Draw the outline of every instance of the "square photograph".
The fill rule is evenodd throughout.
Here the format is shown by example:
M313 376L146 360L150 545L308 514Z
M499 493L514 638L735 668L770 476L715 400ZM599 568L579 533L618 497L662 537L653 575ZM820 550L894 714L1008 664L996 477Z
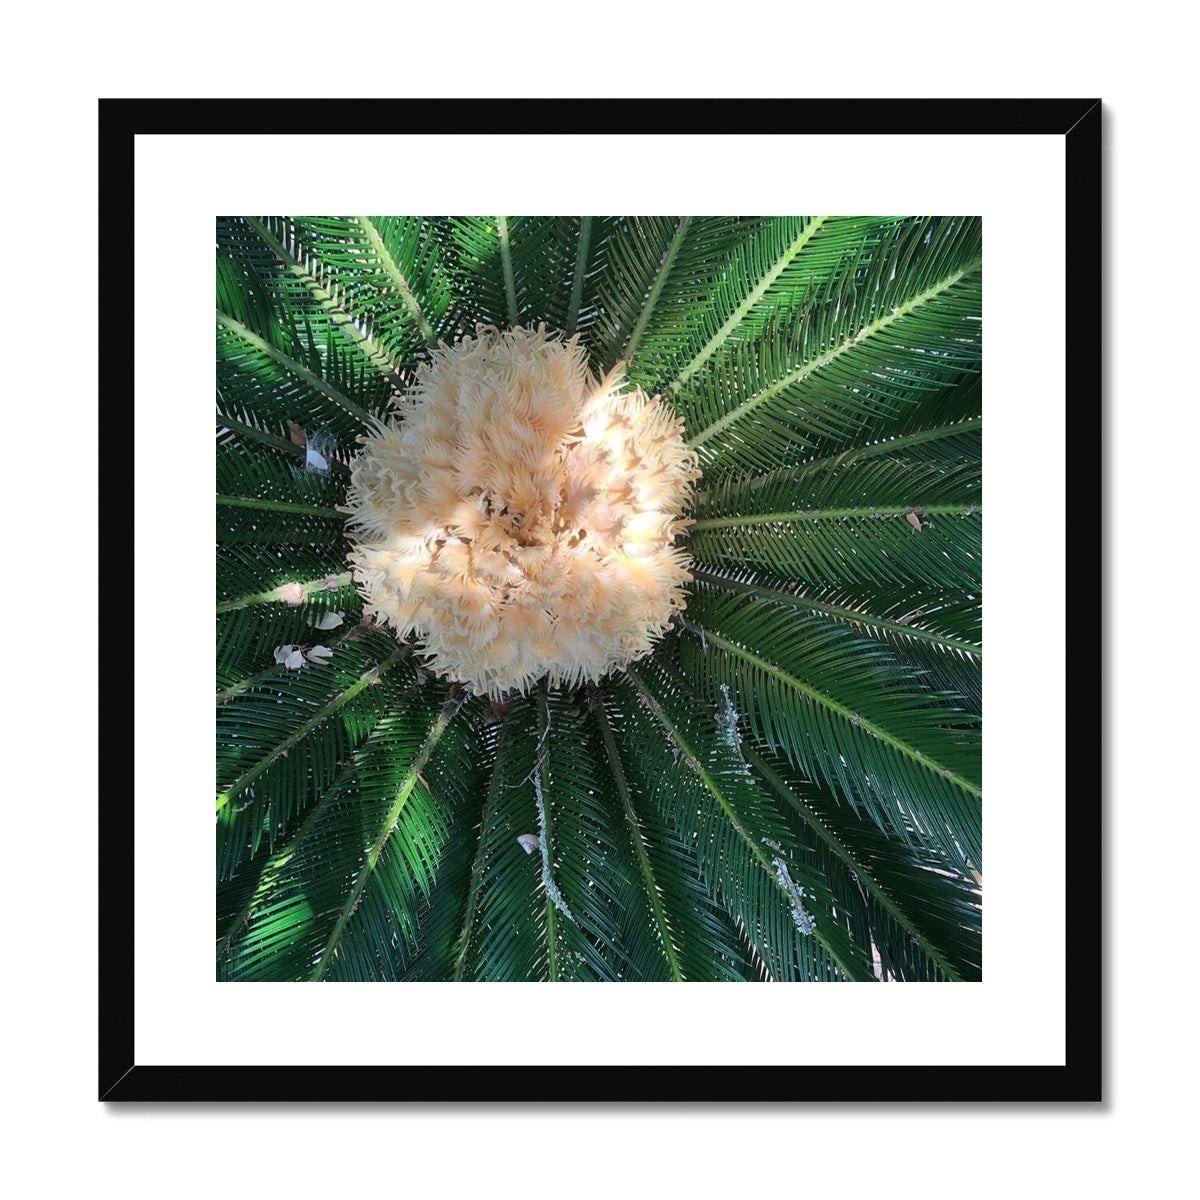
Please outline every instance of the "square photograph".
M216 220L216 977L218 981L975 982L982 980L982 218L969 216L237 217Z

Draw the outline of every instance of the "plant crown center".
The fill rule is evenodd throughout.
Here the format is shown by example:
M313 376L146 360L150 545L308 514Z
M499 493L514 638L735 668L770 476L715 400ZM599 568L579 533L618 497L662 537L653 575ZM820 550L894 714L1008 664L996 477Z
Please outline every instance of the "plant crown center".
M601 379L590 373L578 335L568 340L520 327L505 331L479 326L475 336L433 351L395 419L379 423L354 461L348 502L355 574L369 610L403 637L416 636L433 671L494 698L511 689L525 691L543 675L556 685L593 680L649 653L685 599L689 560L674 538L692 522L684 515L699 473L696 457L683 443L682 422L665 404L625 385L620 364Z

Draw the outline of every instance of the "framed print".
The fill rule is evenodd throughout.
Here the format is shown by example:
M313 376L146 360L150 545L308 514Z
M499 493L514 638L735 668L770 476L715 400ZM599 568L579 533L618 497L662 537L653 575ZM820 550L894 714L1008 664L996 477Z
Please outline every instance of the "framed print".
M105 779L133 744L132 788L101 796L101 1100L753 1100L792 1066L787 1100L1100 1100L1099 757L1068 739L1099 711L1098 619L1099 542L1086 515L1099 497L1100 101L576 101L101 101L102 361L106 403L131 404L134 561L132 720L105 722Z

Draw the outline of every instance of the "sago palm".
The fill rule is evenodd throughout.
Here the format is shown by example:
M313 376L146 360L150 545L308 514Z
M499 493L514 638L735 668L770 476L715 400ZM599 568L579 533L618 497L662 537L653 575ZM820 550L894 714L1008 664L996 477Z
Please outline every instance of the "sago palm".
M588 218L244 217L217 221L217 977L223 980L721 980L838 981L979 979L981 971L981 224L971 217Z

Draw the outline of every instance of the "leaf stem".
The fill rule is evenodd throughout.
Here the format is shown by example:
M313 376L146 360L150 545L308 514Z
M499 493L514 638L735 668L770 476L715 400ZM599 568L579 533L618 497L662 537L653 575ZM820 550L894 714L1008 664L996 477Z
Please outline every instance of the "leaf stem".
M746 753L748 761L776 793L791 807L810 830L853 872L855 877L879 902L884 909L905 929L922 951L930 957L951 981L961 981L962 976L949 962L946 956L925 937L873 877L868 866L863 865L792 790L767 762L751 748L747 748Z
M397 291L410 315L416 321L422 337L427 345L435 341L435 334L429 322L425 317L415 296L383 241L374 223L366 216L356 216L356 220L365 233L383 268L385 273Z
M401 647L376 667L366 672L352 685L317 712L294 733L274 747L270 752L251 767L224 791L217 795L216 812L220 812L232 798L241 792L282 755L296 745L314 729L336 712L388 670L404 655L409 652L407 647Z
M696 580L724 591L746 594L765 601L805 610L888 631L907 638L929 642L948 649L961 651L977 659L982 659L982 647L978 644L928 631L919 627L859 610L812 599L760 585L751 584L717 575L693 565L690 571Z
M216 322L252 348L269 357L277 364L302 380L309 386L324 395L366 426L372 423L370 414L307 367L257 335L233 318L216 309Z
M564 333L570 335L574 333L581 304L584 280L591 235L592 217L581 217L576 264L573 284L569 302Z
M789 906L794 903L794 897L776 870L773 860L741 824L720 787L703 765L678 728L670 719L647 686L631 669L627 667L626 674L647 702L651 711L672 742L718 804L731 826L776 887L787 897ZM844 962L823 935L818 921L813 930L814 934L849 979L861 975L851 964Z
M882 454L893 454L897 451L946 437L951 437L981 429L982 417L975 417L897 436L803 463L805 470L827 465L841 465Z
M244 596L217 604L216 610L218 614L264 603L283 602L285 598L283 594L284 589L296 586L290 582L268 591ZM333 592L352 583L352 576L349 572L336 575L327 575L301 585L304 590L305 597L325 591Z
M708 342L684 368L670 386L670 391L674 394L678 393L686 382L716 351L728 338L748 313L762 298L783 271L829 218L822 216L811 220L765 273L755 286Z
M643 304L641 312L624 350L623 359L631 366L637 347L646 328L662 290L673 266L692 217L681 217L671 242L661 262L649 294Z
M382 348L355 325L353 318L339 301L321 285L316 276L280 241L273 235L263 222L248 216L243 219L268 246L291 275L299 279L319 306L347 338L362 350L375 367L390 378L394 387L401 391L406 386L396 367Z
M344 520L344 514L334 508L313 506L297 503L248 497L217 495L215 499L218 505L311 516L331 519Z
M339 918L328 940L311 978L312 983L320 981L358 904L367 883L372 876L381 854L432 752L458 709L459 705L447 703L431 726L421 748L406 772L376 840L369 849L362 869L343 905Z
M538 712L541 723L533 775L539 822L539 842L542 861L542 881L546 898L548 965L551 983L561 981L561 971L558 961L556 942L554 909L558 906L569 919L570 914L554 880L552 872L551 829L549 806L544 798L547 789L548 741L550 730L550 719L547 687L543 679L538 691Z
M673 977L677 981L682 981L684 977L680 968L670 928L660 900L658 889L644 843L644 836L634 808L618 750L604 706L602 697L598 697L594 713L612 769L614 783L621 798L632 844L638 861L652 914L658 930L663 950Z
M961 504L945 505L911 506L877 506L806 510L785 510L774 512L698 519L690 527L689 532L754 525L808 521L860 519L886 519L906 516L912 511L924 516L951 516L965 518L982 514L982 505L978 503L967 505Z
M479 842L473 859L463 924L458 937L458 951L452 976L452 982L461 982L464 978L478 907L479 892L482 881L487 848L487 832L492 814L503 788L499 767L503 745L509 734L508 726L502 726L498 735L495 763L480 820Z
M515 281L511 253L508 220L507 216L497 216L497 231L501 253L509 315L509 326L516 328L519 318L515 286Z
M785 686L817 704L846 722L889 746L907 758L977 798L982 797L982 789L930 757L920 752L882 727L852 711L821 691L804 683L794 676L710 629L707 633L707 641L758 669Z

